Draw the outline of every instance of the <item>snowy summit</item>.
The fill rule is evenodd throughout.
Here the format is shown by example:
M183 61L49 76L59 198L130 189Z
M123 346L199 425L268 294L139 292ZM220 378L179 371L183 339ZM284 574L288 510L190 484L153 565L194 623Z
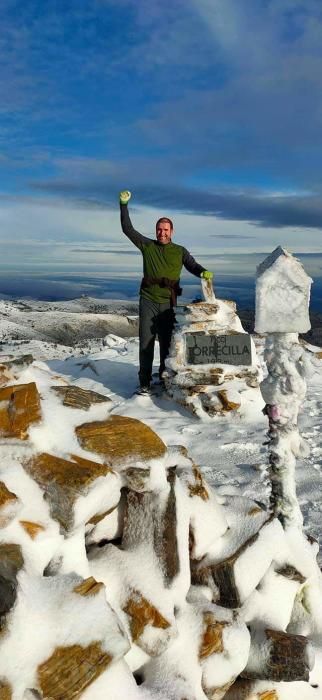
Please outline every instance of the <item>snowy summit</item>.
M51 342L39 317L31 316L35 326L26 327L27 310L6 302L2 312L7 314L0 367L0 589L1 595L0 700L205 700L322 700L322 578L317 559L322 508L320 415L322 402L322 355L318 347L300 346L311 369L306 400L299 426L312 451L298 454L296 465L297 490L305 527L286 527L270 508L272 485L268 466L267 427L256 376L237 378L230 365L213 368L211 388L222 393L224 375L228 400L230 383L240 391L242 411L236 410L236 402L225 400L212 418L200 412L197 416L161 390L146 396L137 396L138 338L112 334L68 346ZM205 327L222 319L221 333L231 329L234 308L220 301L217 308L201 306ZM113 323L109 313L96 327L131 328L126 315ZM262 338L253 337L259 364L266 374ZM207 368L197 367L199 380Z

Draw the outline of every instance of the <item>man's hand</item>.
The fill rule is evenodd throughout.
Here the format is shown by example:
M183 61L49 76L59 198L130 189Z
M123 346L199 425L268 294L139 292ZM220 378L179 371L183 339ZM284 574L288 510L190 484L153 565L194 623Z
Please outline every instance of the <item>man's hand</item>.
M213 278L213 272L205 270L201 274L201 278L202 278L206 280L212 280Z
M119 199L121 204L127 204L129 201L131 197L131 192L126 190L125 191L121 191L119 195Z

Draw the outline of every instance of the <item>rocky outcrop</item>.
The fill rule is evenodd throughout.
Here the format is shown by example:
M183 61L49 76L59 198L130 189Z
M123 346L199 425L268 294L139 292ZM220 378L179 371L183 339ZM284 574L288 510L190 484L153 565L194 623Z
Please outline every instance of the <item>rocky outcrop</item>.
M72 393L63 409L69 451L63 452L64 442L41 453L36 447L45 443L46 427L39 422L41 415L48 416L48 403L42 411L40 396L34 384L8 386L2 409L12 421L2 442L14 445L14 457L2 470L0 489L0 699L47 700L88 700L92 697L109 697L115 684L123 697L186 700L204 697L215 700L279 700L279 683L308 682L312 660L311 643L320 632L319 621L313 612L322 578L314 559L318 549L299 534L289 537L277 519L269 514L262 505L242 496L225 496L219 500L200 467L179 444L169 449L153 430L140 421L112 414L106 418L106 402L100 399L92 410L92 397L81 393L78 410L94 411L104 419L77 425L76 395ZM226 368L213 368L214 388L222 393L221 402L233 400L224 378ZM203 323L213 323L221 312L220 302L201 308ZM31 396L31 417L24 414L30 407L22 397ZM233 320L234 308L228 304L226 312ZM52 389L48 401L59 405ZM276 601L283 599L283 610L277 610ZM136 685L133 674L139 674L141 685ZM43 634L34 635L40 621ZM61 386L60 394L68 396L67 387ZM189 323L199 314L194 307ZM29 430L38 421L37 431ZM17 406L24 408L17 416Z

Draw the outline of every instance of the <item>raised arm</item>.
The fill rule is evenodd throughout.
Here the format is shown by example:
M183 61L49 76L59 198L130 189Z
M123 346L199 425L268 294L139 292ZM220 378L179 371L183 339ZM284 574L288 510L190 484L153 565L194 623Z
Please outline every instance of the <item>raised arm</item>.
M126 236L130 239L133 244L141 250L144 243L150 243L152 240L144 236L133 227L129 214L127 205L129 200L131 197L131 193L128 191L121 191L120 194L120 212L121 224L122 230Z

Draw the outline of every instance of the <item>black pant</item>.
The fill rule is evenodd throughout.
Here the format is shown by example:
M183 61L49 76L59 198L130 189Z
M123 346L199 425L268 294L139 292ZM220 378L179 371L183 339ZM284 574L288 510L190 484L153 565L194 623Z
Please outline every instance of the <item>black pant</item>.
M145 298L141 296L139 310L140 317L139 328L139 339L140 343L139 358L140 365L139 374L140 386L148 386L152 377L152 369L154 354L154 348L156 337L158 337L160 349L160 362L159 373L160 379L165 367L165 360L169 352L171 340L175 319L174 311L172 305L171 300L161 304Z

